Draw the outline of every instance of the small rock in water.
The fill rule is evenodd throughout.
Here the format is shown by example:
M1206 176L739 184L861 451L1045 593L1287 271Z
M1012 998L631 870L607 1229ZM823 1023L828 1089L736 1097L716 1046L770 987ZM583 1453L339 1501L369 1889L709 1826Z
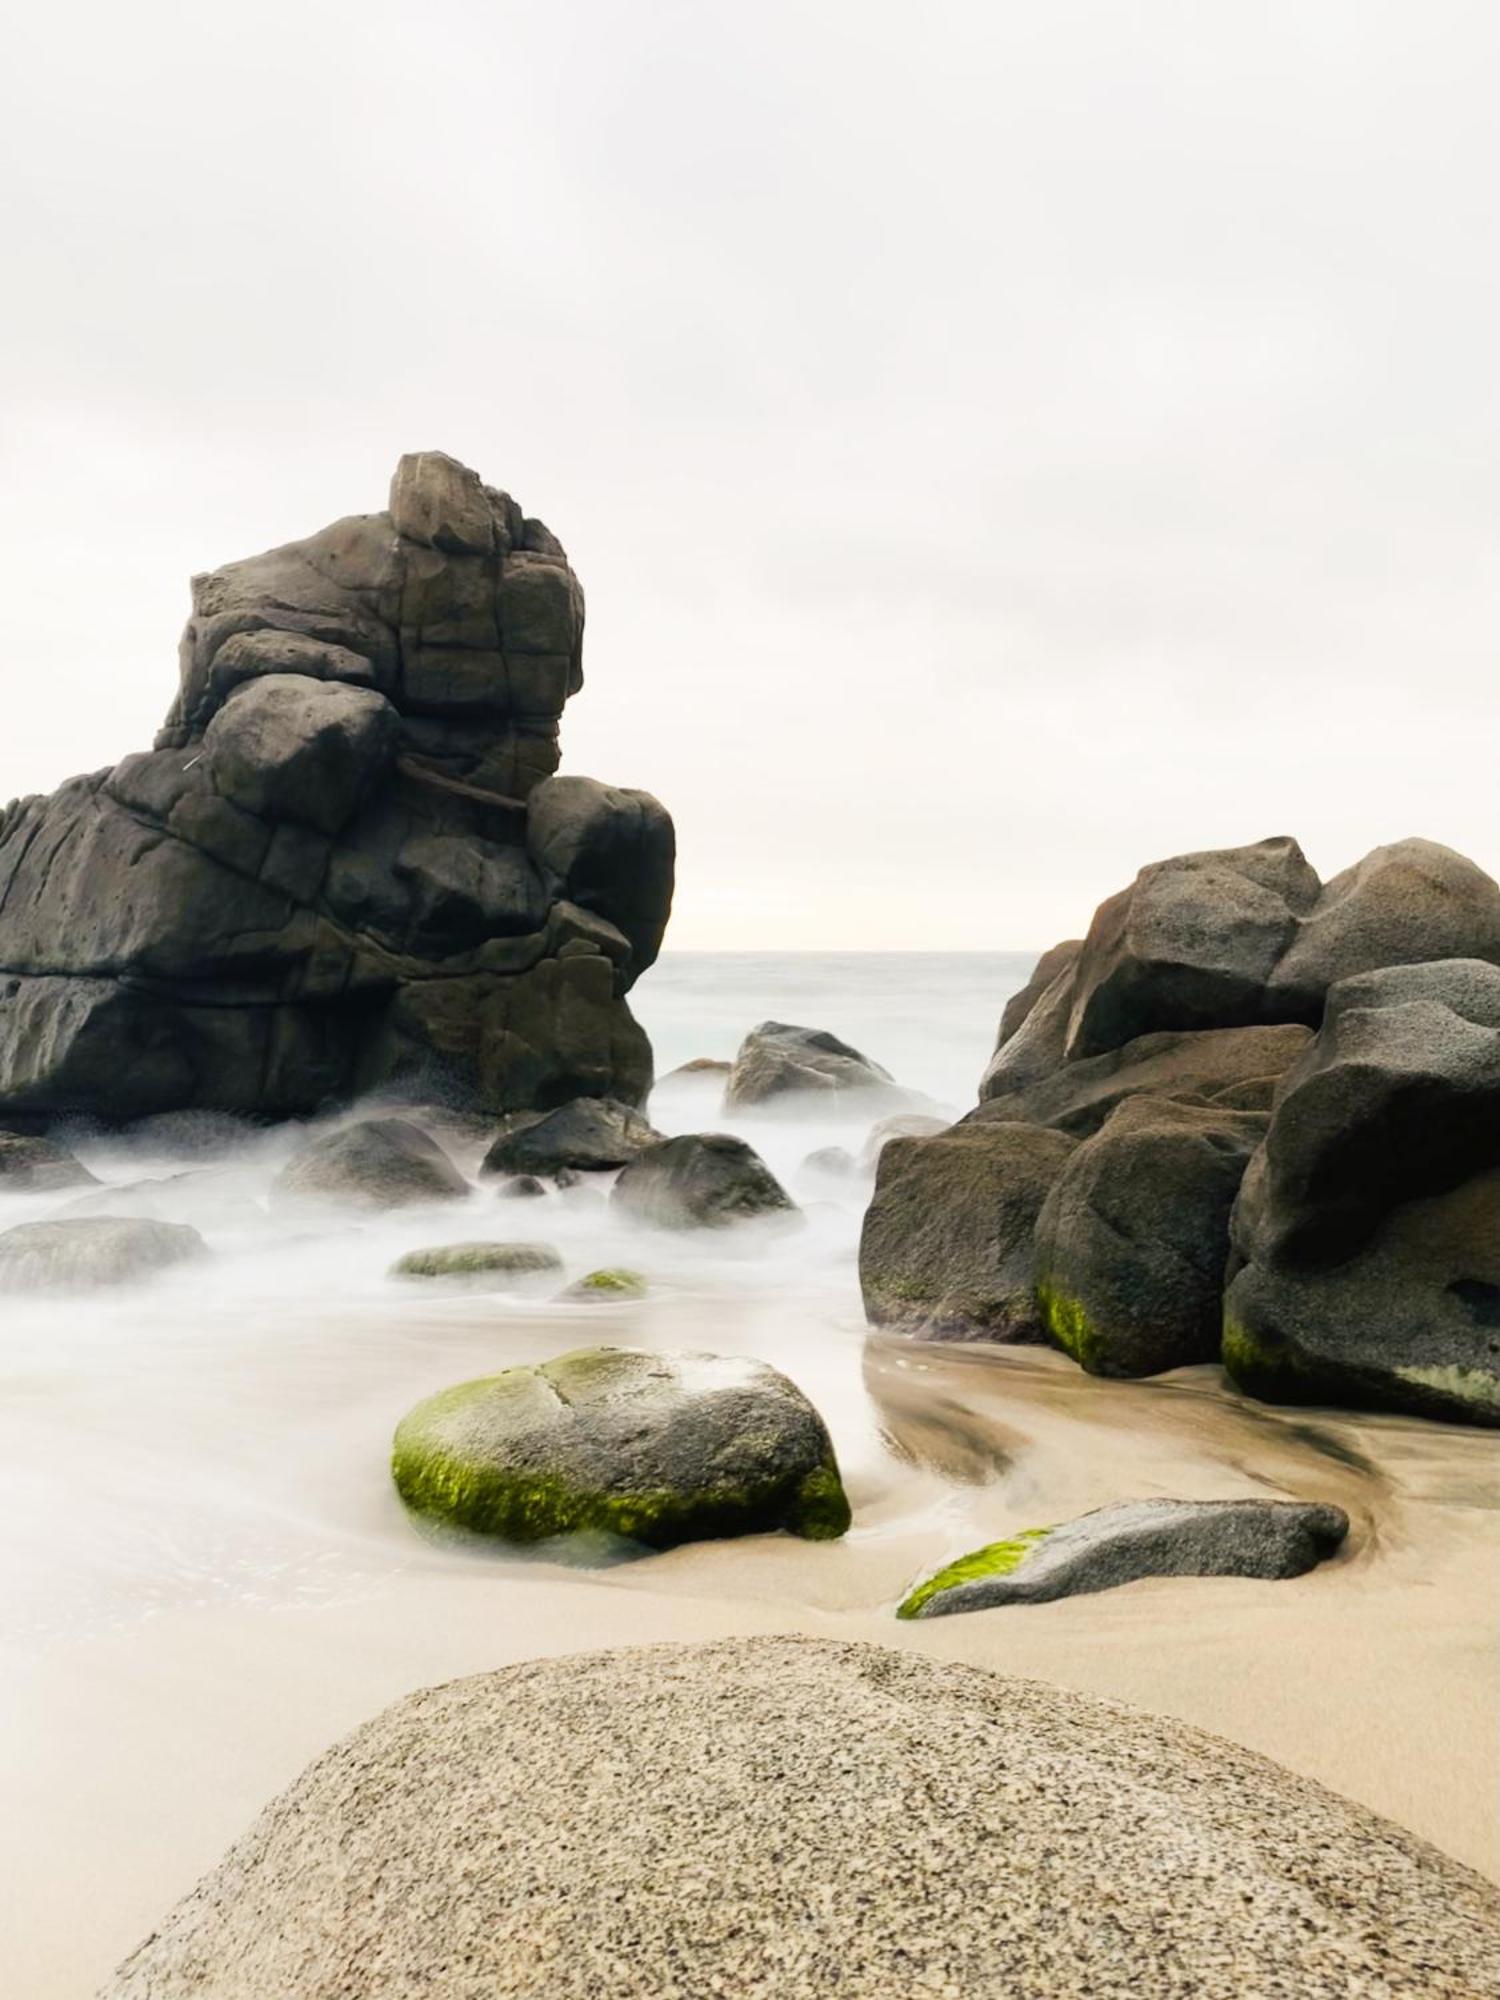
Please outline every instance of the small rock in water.
M293 1155L272 1184L272 1197L337 1202L371 1208L385 1208L467 1197L470 1184L440 1147L428 1135L405 1119L370 1119L340 1129L309 1142Z
M0 1234L0 1290L11 1292L87 1289L143 1278L175 1265L207 1255L207 1247L198 1231L186 1225L144 1219L102 1216L26 1223Z
M790 1216L798 1212L794 1202L747 1142L727 1134L682 1134L650 1148L623 1170L611 1193L612 1204L633 1218L659 1227L679 1229L722 1225L754 1217L775 1214Z
M664 1354L606 1347L576 1351L539 1366L526 1366L447 1389L419 1404L399 1425L394 1441L393 1477L405 1503L419 1514L522 1544L582 1531L620 1535L660 1550L690 1540L785 1530L814 1540L841 1536L851 1518L828 1434L819 1414L790 1380L763 1362L701 1353Z
M0 1190L7 1192L42 1192L94 1184L96 1179L69 1151L46 1137L0 1131Z
M902 1602L897 1615L904 1619L939 1616L1018 1603L1036 1603L1105 1590L1150 1576L1239 1576L1273 1579L1299 1576L1332 1554L1346 1538L1349 1522L1343 1510L1329 1504L1255 1499L1194 1502L1155 1498L1114 1503L1060 1525L1030 1529L966 1555L925 1580Z
M561 1296L569 1300L603 1302L637 1300L646 1297L649 1289L645 1279L635 1271L621 1268L606 1268L591 1272L572 1283Z
M543 1181L534 1175L524 1174L502 1181L495 1189L496 1199L514 1199L533 1198L545 1195L547 1191Z
M895 1137L930 1137L949 1129L951 1121L930 1114L906 1112L894 1114L881 1120L873 1127L864 1144L859 1164L865 1173L873 1173L886 1144Z
M481 1174L509 1173L556 1174L562 1171L608 1171L622 1166L662 1138L636 1108L613 1099L579 1098L516 1131L507 1131L494 1141L481 1164Z
M500 1289L544 1277L554 1280L564 1267L559 1254L547 1244L510 1242L470 1242L419 1249L405 1254L392 1267L391 1276L407 1279L447 1281L484 1289Z
M860 1174L859 1163L846 1147L831 1144L808 1154L798 1170L799 1180L814 1188L844 1188Z

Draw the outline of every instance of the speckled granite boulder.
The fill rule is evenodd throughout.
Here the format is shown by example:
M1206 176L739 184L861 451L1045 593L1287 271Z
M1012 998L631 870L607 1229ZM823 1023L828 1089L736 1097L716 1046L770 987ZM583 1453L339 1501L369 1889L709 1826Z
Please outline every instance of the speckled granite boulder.
M744 1141L729 1134L682 1134L648 1148L623 1169L611 1193L611 1206L632 1219L662 1228L681 1229L717 1227L762 1217L792 1218L800 1211L758 1154Z
M1180 1723L1055 1687L868 1645L781 1636L584 1654L510 1667L408 1696L334 1747L293 1783L115 1976L102 2000L541 2000L668 2000L671 1995L766 2000L995 2000L1082 1995L1104 2000L1489 2000L1500 1980L1500 1920L1492 1884L1386 1821L1257 1755Z
M738 1110L811 1095L821 1100L854 1100L864 1106L907 1104L909 1097L882 1067L828 1031L769 1021L754 1028L741 1043L726 1083L724 1109Z
M842 1534L850 1519L827 1429L811 1404L787 1377L759 1361L694 1353L665 1354L606 1347L582 1350L444 1390L417 1406L397 1427L393 1455L394 1482L407 1506L438 1521L521 1543L583 1531L619 1535L661 1549L692 1540L784 1529L817 1540Z

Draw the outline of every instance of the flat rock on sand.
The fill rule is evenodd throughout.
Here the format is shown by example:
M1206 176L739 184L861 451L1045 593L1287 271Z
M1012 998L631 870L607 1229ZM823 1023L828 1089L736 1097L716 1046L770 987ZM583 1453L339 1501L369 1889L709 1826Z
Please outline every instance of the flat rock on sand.
M104 2000L365 2000L420 1993L441 2000L728 1995L737 2000L883 2000L917 1994L967 2000L1079 1995L1159 2000L1354 2000L1488 2000L1500 1978L1500 1917L1488 1884L1404 1831L1251 1753L1180 1724L1063 1690L866 1645L776 1637L610 1652L530 1663L424 1691L393 1706L314 1763L117 1974Z

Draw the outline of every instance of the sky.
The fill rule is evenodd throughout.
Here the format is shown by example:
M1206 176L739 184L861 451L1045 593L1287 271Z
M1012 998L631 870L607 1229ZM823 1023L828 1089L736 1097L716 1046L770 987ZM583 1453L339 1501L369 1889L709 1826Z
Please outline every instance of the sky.
M381 505L398 455L438 447L477 467L560 533L588 592L587 685L564 715L564 768L655 791L678 822L678 948L1020 950L1072 934L1143 862L1293 832L1326 877L1378 843L1419 832L1500 871L1499 263L1494 245L1500 9L1450 0L1139 0L856 0L611 0L89 2L16 11L0 80L0 587L5 601L0 800L146 748L172 696L189 575Z

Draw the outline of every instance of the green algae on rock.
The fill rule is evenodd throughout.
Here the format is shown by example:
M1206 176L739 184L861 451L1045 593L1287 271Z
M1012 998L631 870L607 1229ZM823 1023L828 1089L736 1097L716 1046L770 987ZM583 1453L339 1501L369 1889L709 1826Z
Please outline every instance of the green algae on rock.
M563 1269L562 1258L546 1244L523 1242L475 1241L420 1249L404 1254L392 1267L391 1276L405 1279L443 1280L477 1286L502 1286L532 1278L555 1278Z
M661 1550L691 1540L784 1530L813 1540L842 1535L851 1519L829 1436L816 1410L789 1379L757 1360L698 1353L661 1354L609 1347L573 1351L545 1364L518 1367L441 1391L410 1411L396 1431L391 1470L398 1490L413 1513L504 1540L527 1544L579 1532L612 1534Z
M1155 1498L1117 1502L1058 1525L1031 1529L961 1557L918 1585L897 1608L900 1618L932 1617L1014 1603L1038 1603L1105 1590L1146 1577L1229 1576L1276 1579L1300 1576L1334 1553L1348 1535L1349 1519L1341 1508L1323 1503L1259 1499L1193 1501Z
M567 1299L602 1302L636 1300L646 1297L649 1289L646 1279L635 1271L623 1268L603 1268L585 1274L568 1287L562 1296Z

